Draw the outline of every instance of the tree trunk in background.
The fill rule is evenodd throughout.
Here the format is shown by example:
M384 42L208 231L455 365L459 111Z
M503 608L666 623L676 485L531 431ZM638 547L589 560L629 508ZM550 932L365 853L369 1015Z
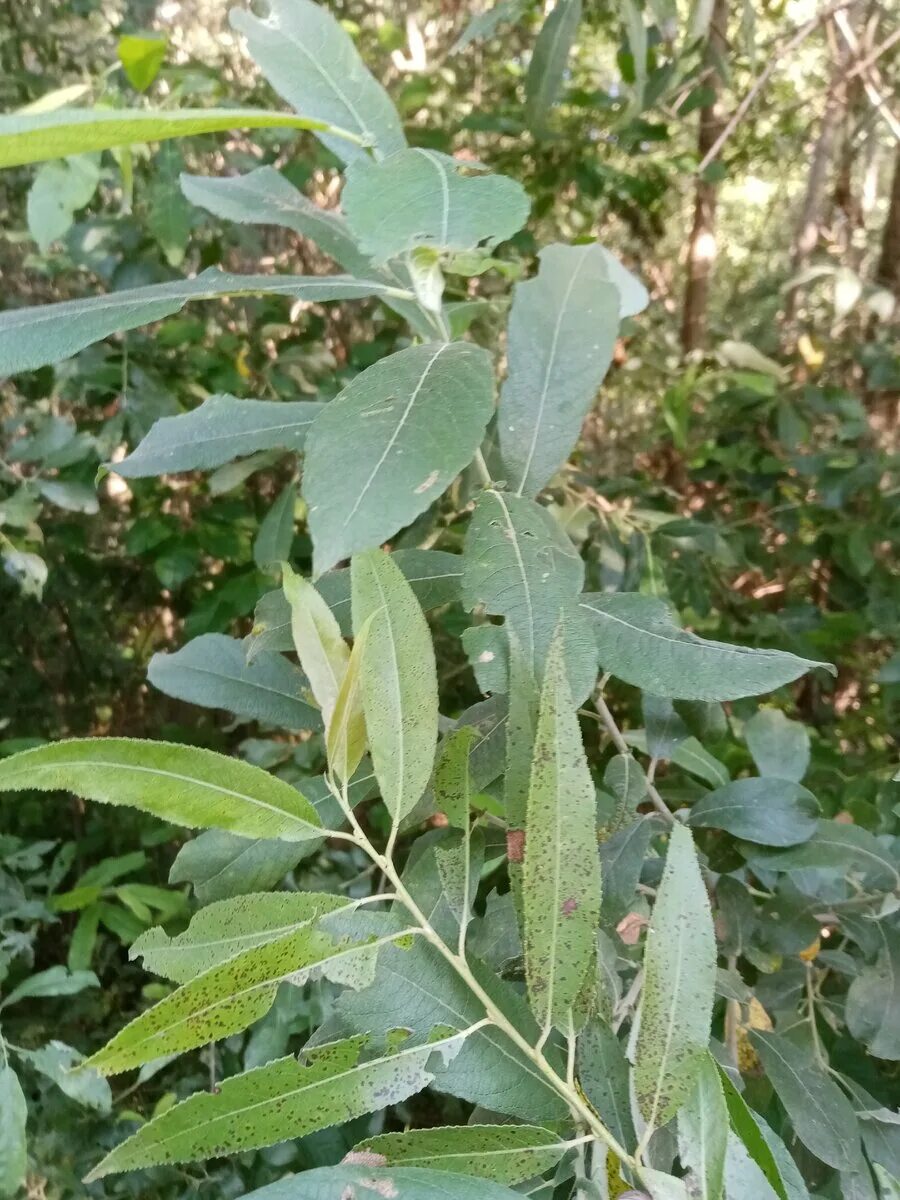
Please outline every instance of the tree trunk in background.
M718 184L700 178L696 185L693 223L688 247L687 264L687 280L684 298L681 334L682 348L686 353L701 346L705 339L710 281L716 254L716 208ZM707 152L711 149L723 127L719 106L720 77L719 66L727 50L726 34L728 13L728 0L715 0L706 52L706 65L713 68L707 84L715 92L710 104L701 108L698 138L698 161L702 161Z
M888 210L883 232L881 253L876 275L877 282L891 290L900 302L900 144L898 144L895 154L893 178Z

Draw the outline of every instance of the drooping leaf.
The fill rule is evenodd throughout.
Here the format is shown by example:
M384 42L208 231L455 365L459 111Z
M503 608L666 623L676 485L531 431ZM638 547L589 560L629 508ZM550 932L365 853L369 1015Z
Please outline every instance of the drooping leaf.
M429 627L412 588L390 556L379 550L355 556L351 563L353 624L358 632L372 616L361 668L363 706L372 760L384 801L395 822L411 811L426 789L434 763L438 729L438 698L435 660Z
M465 342L420 344L384 358L355 378L319 415L309 435L302 493L309 506L309 525L314 545L314 568L316 576L355 552L380 545L425 510L474 457L493 409L493 377L488 352Z
M811 1153L829 1165L841 1171L852 1171L859 1161L861 1154L859 1125L850 1103L832 1079L818 1066L807 1052L784 1037L773 1033L752 1032L749 1037L762 1062L766 1074L792 1122L796 1135Z
M126 804L188 828L219 828L245 836L300 841L321 836L320 820L310 802L292 786L251 765L208 750L170 743L121 738L70 739L25 751L0 761L0 791L70 791L83 798L116 805Z
M27 1106L25 1097L17 1076L7 1062L0 1069L0 1196L12 1198L17 1195L25 1179L27 1164L26 1133Z
M331 151L346 162L367 156L366 146L371 146L380 158L406 146L400 118L387 93L365 66L347 32L325 7L306 0L269 0L264 18L242 8L231 9L231 25L246 38L250 53L276 91L293 107L309 117L351 132L359 141L358 145L322 130L321 140Z
M601 878L596 841L596 803L594 786L587 763L574 704L568 687L563 652L563 626L559 628L548 655L535 738L527 809L523 877L524 944L529 1001L541 1026L564 1025L582 987L596 952L596 934L599 923Z
M508 830L521 832L525 827L539 695L531 669L524 657L516 632L509 631L509 683L508 716L506 727L506 768L504 782L504 800Z
M717 1067L711 1055L702 1058L694 1087L678 1114L678 1140L680 1161L690 1174L694 1194L701 1200L721 1200L725 1175L726 1151L728 1140L728 1113Z
M651 839L658 830L658 820L652 816L645 816L633 821L603 841L599 848L603 881L604 897L601 915L605 929L614 928L629 909L633 902L637 885Z
M500 1183L513 1185L543 1174L555 1166L565 1151L564 1144L548 1130L528 1125L468 1125L464 1126L413 1130L400 1134L385 1134L369 1138L357 1145L344 1162L372 1166L424 1166L439 1171L491 1180Z
M528 126L537 136L544 132L548 115L560 92L573 43L581 21L582 11L582 0L559 0L547 17L535 43L525 80L525 115Z
M291 481L282 490L273 502L269 510L260 525L253 547L254 561L260 569L265 570L287 559L290 555L295 529L295 510L298 493L296 482Z
M515 1200L520 1194L489 1180L463 1177L456 1173L412 1167L383 1168L370 1165L342 1164L338 1166L321 1168L286 1177L278 1182L247 1195L243 1200L351 1200L377 1200L394 1193L398 1200L497 1200Z
M876 886L900 888L900 865L894 852L869 831L857 825L821 819L813 836L801 845L784 850L760 850L748 845L744 850L745 858L775 871L795 871L810 868L838 869L848 875L857 873Z
M623 1147L633 1150L636 1140L629 1095L629 1070L624 1051L617 1037L603 1021L595 1020L588 1024L578 1037L576 1063L579 1083L592 1106Z
M799 722L789 720L779 709L761 709L745 724L744 735L752 756L761 775L799 782L806 773L810 757L810 740L806 727Z
M887 927L884 922L874 922L881 944L875 963L864 967L852 981L846 996L845 1009L847 1025L853 1036L864 1043L875 1058L892 1061L900 1060L900 930Z
M362 671L370 629L375 617L374 612L362 626L354 640L352 651L335 701L333 714L329 724L326 741L327 757L332 770L341 782L349 781L358 767L366 751L368 742L362 692Z
M308 685L301 672L281 655L270 653L258 654L252 663L248 662L241 641L219 634L205 634L192 640L175 653L154 653L148 667L147 680L165 694L200 706L223 708L241 717L292 730L321 728L322 720L319 711L300 697Z
M467 174L462 173L468 164L432 149L403 149L380 162L358 159L349 169L341 203L349 226L362 251L380 264L423 246L436 251L462 252L481 247L486 249L511 236L526 222L529 205L527 195L519 183L507 177L484 173L483 169Z
M671 831L664 873L654 903L644 957L644 980L634 1061L634 1084L638 1106L649 1127L657 1128L678 1111L693 1088L708 1045L715 987L716 950L710 905L690 833L677 823Z
M719 1074L730 1122L731 1129L740 1139L752 1159L760 1168L765 1179L775 1191L780 1200L798 1200L787 1192L778 1162L758 1119L732 1081L727 1071L720 1067Z
M351 903L342 897L323 893L295 892L253 893L210 904L196 913L185 931L170 938L160 926L150 929L133 943L129 951L129 958L142 957L144 969L184 984L200 974L250 948L287 935L311 924L322 914L339 910Z
M724 1175L727 1189L728 1200L777 1200L778 1194L769 1182L761 1168L753 1159L741 1139L733 1132L726 1129L727 1135L727 1150Z
M702 639L677 627L668 604L658 598L637 593L589 594L582 597L581 607L592 620L598 643L601 667L617 677L657 696L701 700L727 700L769 692L819 666L834 672L834 667L781 651L757 649Z
M819 806L814 795L800 784L783 779L761 777L738 779L705 795L692 806L689 819L691 826L722 829L740 838L770 846L790 846L806 841L813 836L818 826Z
M112 1109L112 1097L109 1085L95 1070L83 1069L84 1056L72 1047L54 1039L36 1050L17 1050L18 1057L44 1076L52 1080L64 1094L84 1107L107 1115Z
M430 1062L440 1055L452 1055L466 1039L467 1032L441 1033L430 1043L400 1046L370 1059L362 1058L368 1039L364 1036L350 1038L307 1052L305 1065L290 1056L223 1081L216 1094L199 1093L159 1114L117 1147L87 1176L88 1183L110 1174L160 1163L192 1162L212 1155L233 1154L282 1142L403 1100L426 1087L434 1077Z
M283 590L291 612L291 627L294 646L317 702L321 708L326 730L329 726L336 701L349 663L350 649L342 636L336 620L327 604L312 584L292 571L288 564L283 563Z
M356 280L348 276L318 276L236 275L210 268L196 277L103 294L80 300L65 301L55 304L11 309L0 314L0 374L11 375L61 361L112 334L143 326L177 313L190 301L215 299L227 295L280 295L296 300L320 301L363 298L384 293L389 286L379 281Z

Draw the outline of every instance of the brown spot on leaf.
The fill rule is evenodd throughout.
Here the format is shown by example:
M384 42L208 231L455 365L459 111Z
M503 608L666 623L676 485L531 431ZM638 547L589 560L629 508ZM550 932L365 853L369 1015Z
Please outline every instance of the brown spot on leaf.
M563 915L568 916L575 912L578 907L578 901L571 897L563 901L561 909Z
M509 863L522 863L524 858L525 839L526 835L524 830L509 830L507 833L507 854Z

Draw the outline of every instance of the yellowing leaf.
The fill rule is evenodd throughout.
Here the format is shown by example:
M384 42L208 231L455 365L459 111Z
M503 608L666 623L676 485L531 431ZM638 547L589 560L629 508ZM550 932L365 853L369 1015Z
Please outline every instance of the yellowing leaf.
M328 730L337 698L350 658L350 650L342 636L338 624L329 607L312 584L295 574L285 562L283 568L283 589L291 611L291 626L294 643L302 667L308 678L314 695L321 708L325 725Z

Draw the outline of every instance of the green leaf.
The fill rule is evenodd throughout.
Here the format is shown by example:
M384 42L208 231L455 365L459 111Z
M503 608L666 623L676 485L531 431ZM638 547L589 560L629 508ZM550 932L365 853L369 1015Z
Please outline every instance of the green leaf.
M640 1172L641 1183L650 1190L650 1200L691 1200L684 1182L680 1179L661 1171L645 1167Z
M725 1164L725 1178L728 1200L777 1200L778 1194L769 1182L761 1168L753 1159L741 1139L731 1131L727 1131L727 1154Z
M536 731L527 812L523 875L524 943L529 1000L541 1026L565 1025L596 954L596 936L600 914L601 879L596 840L596 803L594 786L585 756L578 720L567 681L563 653L563 628L561 624L549 651Z
M629 910L634 901L635 893L651 838L658 832L658 820L650 815L634 821L603 841L600 846L600 855L604 894L601 917L605 928L612 929Z
M576 1059L578 1080L587 1098L606 1126L626 1149L634 1149L636 1140L629 1095L629 1076L628 1063L618 1038L604 1022L596 1020L589 1023L578 1038Z
M417 345L389 356L361 373L322 412L310 431L302 491L309 508L309 524L314 546L314 571L317 576L343 558L383 543L429 507L473 458L493 410L493 376L488 352L464 342Z
M156 653L150 660L147 676L150 683L166 695L205 707L223 708L241 717L292 730L321 728L321 717L319 711L300 697L307 685L305 677L295 666L276 653L258 654L251 663L247 661L242 641L219 634L206 634L192 640L174 654Z
M819 805L814 795L801 785L784 778L740 778L704 796L691 807L689 819L690 826L723 829L737 837L770 846L788 846L803 842L812 837L818 826Z
M779 709L761 709L745 725L744 734L749 750L761 775L799 782L805 774L809 764L810 754L810 743L808 731L801 723L789 720Z
M52 1080L64 1094L86 1108L108 1115L112 1109L112 1097L109 1085L97 1072L89 1069L80 1069L85 1060L78 1051L62 1042L53 1040L36 1050L16 1050L18 1057L44 1076Z
M295 509L298 495L297 483L293 481L285 486L273 502L268 512L260 525L253 547L254 562L263 570L273 565L289 558L295 531Z
M760 1123L724 1069L719 1068L720 1080L728 1112L731 1128L740 1139L754 1162L759 1166L768 1184L772 1186L780 1200L789 1200L788 1193L773 1149ZM798 1200L791 1195L790 1200Z
M326 730L329 726L334 707L350 658L350 648L344 640L333 614L314 586L308 580L296 575L285 562L283 568L283 590L291 611L291 625L294 644L300 662L309 680L314 696L321 709Z
M576 704L582 702L596 680L596 661L589 630L575 607L584 576L584 565L574 546L548 510L531 500L488 489L479 497L466 536L462 590L463 604L470 610L480 605L490 614L504 617L506 630L518 638L525 666L539 683L543 678L545 658L562 610L565 614L566 655L570 687Z
M823 868L841 871L845 876L858 873L874 885L900 889L900 877L896 855L867 830L860 826L821 819L813 836L802 845L781 851L763 851L751 846L743 847L745 858L769 869L779 871L792 871L810 868Z
M187 929L174 937L169 937L160 926L146 931L129 949L129 958L143 958L144 969L179 983L186 983L200 974L248 949L299 931L324 914L344 908L353 903L341 897L323 893L295 892L253 893L209 904L193 916Z
M320 836L322 831L314 808L297 789L257 768L208 750L170 743L121 738L71 739L29 750L0 761L0 791L70 791L83 798L116 805L125 804L189 828L217 827L245 836L301 841Z
M637 819L637 807L647 798L647 784L646 775L632 754L616 754L607 762L603 778L604 785L616 798L616 806L608 827L609 835L630 825Z
M117 56L132 87L140 93L148 89L155 79L166 56L167 42L165 38L130 35L123 35L119 40L117 47Z
M521 184L505 176L484 173L483 167L468 175L462 172L471 166L438 151L420 148L404 149L379 162L358 159L349 169L341 203L349 226L362 251L379 263L407 254L419 246L442 252L460 252L491 247L517 233L528 217L529 201Z
M706 640L678 628L668 605L658 598L637 593L585 594L580 605L592 620L598 644L601 667L621 679L657 696L686 699L719 700L735 699L773 690L820 666L834 673L834 667L781 651L758 649Z
M279 984L289 981L300 984L319 971L335 981L357 987L370 984L374 963L370 955L376 947L400 935L395 933L381 939L362 941L346 938L336 941L308 923L293 931L252 945L201 973L129 1023L85 1063L105 1075L119 1074L169 1054L180 1054L239 1032L265 1015L274 1003Z
M368 639L375 613L371 613L355 638L348 664L335 701L333 714L329 724L326 742L327 757L332 770L340 781L348 781L357 769L366 751L368 739L362 693L362 673Z
M751 1041L760 1057L766 1074L792 1122L796 1135L811 1153L837 1170L850 1171L858 1164L861 1154L859 1126L851 1104L837 1085L814 1061L808 1051L776 1034L751 1032Z
M530 129L537 135L545 133L547 117L560 92L567 67L569 57L582 17L582 0L559 0L546 19L535 43L525 80L525 119Z
M57 965L28 976L0 1000L0 1008L8 1007L24 999L75 995L89 988L99 987L99 981L94 973L89 970L70 971L62 965ZM8 762L15 761L9 758Z
M525 660L518 637L512 630L509 634L509 683L508 716L506 727L506 768L504 780L504 800L507 824L510 831L521 831L525 828L536 722L539 703L539 694L529 665Z
M384 88L373 77L361 59L348 33L326 8L306 0L268 0L266 16L260 19L245 9L231 9L231 25L246 38L249 52L276 91L295 109L323 123L321 141L344 162L367 156L364 146L371 146L379 158L402 148L406 143L398 114ZM359 144L349 142L329 131L330 124L353 133Z
M551 245L540 252L540 268L536 277L515 286L508 331L508 374L502 389L498 422L501 450L509 484L519 495L533 495L543 488L569 456L578 439L584 417L590 409L610 364L619 326L621 297L610 272L611 255L596 243L579 246Z
M17 1076L7 1063L0 1067L0 1196L13 1198L24 1183L27 1166L26 1131L27 1108L26 1100Z
M414 1130L398 1134L385 1134L365 1139L343 1161L368 1166L427 1166L435 1170L492 1180L504 1184L516 1184L543 1174L556 1166L565 1151L565 1144L547 1129L526 1125L469 1125L465 1126Z
M873 923L882 943L875 963L864 967L852 981L846 997L845 1012L847 1025L852 1035L867 1046L871 1055L875 1058L892 1061L900 1060L900 930L886 927L886 922L877 921Z
M387 285L380 282L356 280L348 276L320 276L234 275L210 268L194 278L116 291L86 299L9 310L0 314L0 374L11 375L61 361L112 334L140 327L179 312L187 302L229 295L280 295L294 299L317 300L356 299L383 293Z
M722 1200L728 1137L728 1114L718 1069L711 1056L707 1055L701 1061L695 1085L678 1114L678 1140L680 1160L689 1174L694 1195L700 1200Z
M451 55L457 53L475 41L486 40L494 36L502 24L518 21L527 7L527 0L498 0L494 4L483 12L472 17L450 50Z
M468 1035L468 1031L441 1035L431 1043L400 1046L367 1060L362 1057L368 1039L361 1035L306 1052L304 1065L290 1056L223 1081L216 1094L198 1093L155 1117L114 1150L86 1177L90 1183L107 1175L161 1163L183 1163L273 1145L397 1103L422 1090L434 1079L431 1061L439 1055L453 1055Z
M450 825L458 829L468 830L471 796L469 761L472 746L477 737L477 731L471 726L463 726L455 731L444 741L435 771L433 789L437 809L445 815Z
M412 810L424 792L433 769L438 731L438 697L435 658L428 624L409 583L388 554L371 550L352 559L352 602L354 630L359 631L372 616L362 664L362 697L371 755L383 799L395 823Z
M644 978L634 1062L634 1084L638 1106L649 1128L658 1128L679 1110L693 1088L708 1045L715 986L716 950L710 905L690 833L677 823L671 831L665 868L652 911L644 957Z
M401 1200L516 1200L520 1194L492 1181L463 1177L458 1174L412 1167L386 1168L342 1164L338 1166L321 1168L290 1176L246 1196L243 1200L351 1200L373 1200L393 1194Z
M72 226L77 211L89 203L95 193L100 177L99 164L90 156L74 156L65 160L47 163L38 170L28 194L27 205L27 217L29 232L45 254L53 242L63 237Z
M161 111L134 109L94 109L62 108L52 112L22 113L0 116L0 168L9 167L131 145L230 130L272 128L329 131L329 124L287 113L250 109L176 109ZM336 141L355 137L352 133L332 128L330 136Z

